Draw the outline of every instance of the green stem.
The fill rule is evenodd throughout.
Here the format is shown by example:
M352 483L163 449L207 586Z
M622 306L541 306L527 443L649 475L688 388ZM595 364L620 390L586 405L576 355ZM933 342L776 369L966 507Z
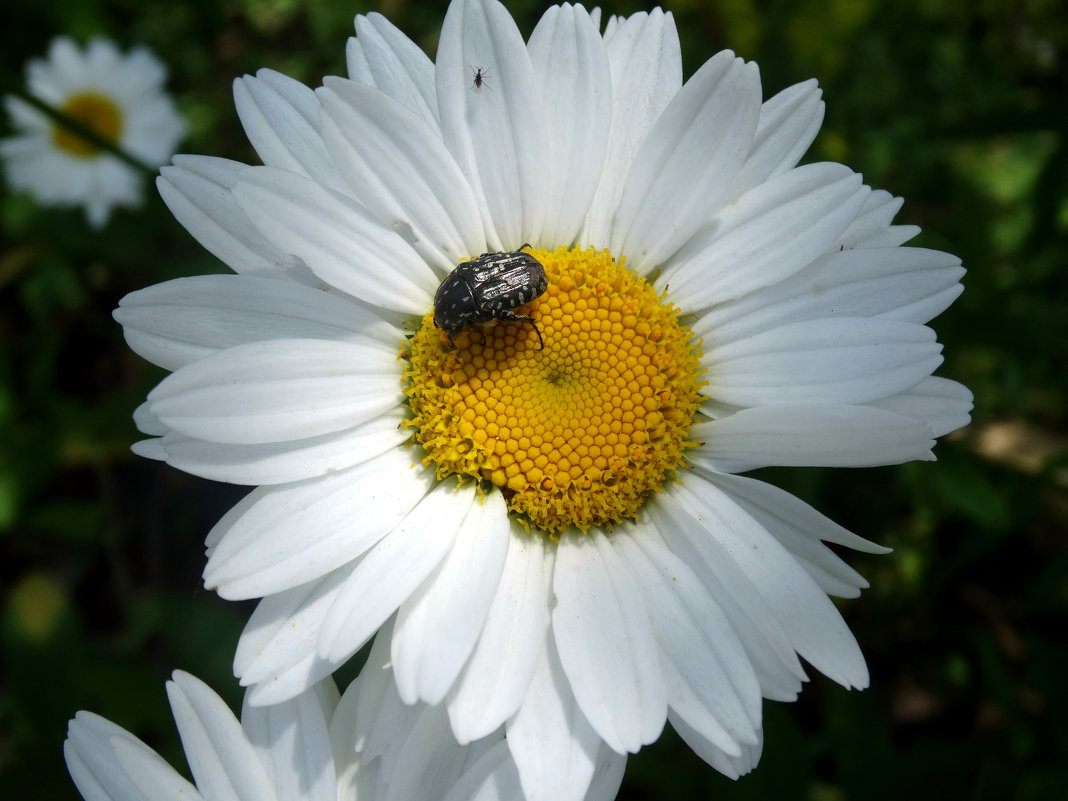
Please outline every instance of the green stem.
M158 169L143 162L119 147L116 143L101 136L94 130L80 121L36 97L21 90L16 89L13 93L20 99L37 109L56 122L101 150L105 150L123 161L130 166L152 177L158 175Z

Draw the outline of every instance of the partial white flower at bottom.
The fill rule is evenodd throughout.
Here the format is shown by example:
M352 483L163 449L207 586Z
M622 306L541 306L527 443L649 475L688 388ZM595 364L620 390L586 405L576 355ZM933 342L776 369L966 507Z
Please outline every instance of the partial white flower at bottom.
M824 105L814 80L763 99L758 69L725 50L683 82L680 46L672 17L660 11L607 21L570 4L549 9L526 41L503 6L493 0L454 0L445 16L435 63L379 14L358 17L348 52L350 79L330 77L315 91L270 70L234 81L237 110L264 167L185 155L163 170L158 188L180 223L238 274L179 279L126 296L115 313L133 350L170 371L135 416L147 439L135 451L205 478L259 486L222 518L207 538L206 585L228 599L262 598L242 636L233 665L254 704L283 702L337 669L385 624L399 697L444 707L457 740L471 743L503 726L529 801L575 801L585 795L605 745L622 756L656 740L667 721L709 763L734 778L754 767L762 749L762 699L794 700L812 668L849 688L868 685L864 656L829 595L855 598L867 584L830 546L884 553L783 490L739 473L767 466L872 466L933 459L934 439L967 423L972 396L963 385L932 375L943 359L931 321L961 293L961 260L947 253L902 246L918 229L892 224L901 202L839 163L798 164L819 129ZM546 292L515 310L521 317L448 332L436 326L435 293L460 262L518 250L505 263L542 263ZM492 274L444 310L462 321L492 313L506 282Z
M339 697L332 681L327 679L294 698L272 707L243 706L240 722L212 689L190 674L177 670L166 688L195 786L134 735L95 713L81 711L71 720L63 752L71 775L85 801L157 801L161 799L273 801L512 801L523 796L517 770L501 730L466 746L455 742L444 709L401 702L387 664L389 637L379 638L360 677ZM585 801L606 801L616 796L626 759L604 747Z
M51 42L47 59L32 59L27 66L27 93L69 116L151 169L169 161L187 126L163 88L167 69L149 50L140 46L123 55L110 40L94 39L82 50L68 37L59 37ZM115 206L136 207L141 204L146 176L126 162L65 127L35 107L12 95L3 98L16 134L0 142L0 153L8 182L13 189L28 191L41 205L84 206L90 224L97 228L105 224Z

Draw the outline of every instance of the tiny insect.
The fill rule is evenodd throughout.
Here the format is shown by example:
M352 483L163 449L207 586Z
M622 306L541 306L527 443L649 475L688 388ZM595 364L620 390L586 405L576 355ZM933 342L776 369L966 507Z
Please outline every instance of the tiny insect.
M443 279L436 292L434 302L434 320L436 325L446 331L451 344L453 336L464 328L493 319L531 322L539 339L539 350L543 349L542 335L532 317L518 315L512 310L539 297L546 291L548 283L544 268L534 256L523 249L531 247L525 243L519 251L485 253L474 259L461 263Z
M481 92L483 87L490 88L487 80L490 76L489 68L478 67L472 70L473 76L472 91Z

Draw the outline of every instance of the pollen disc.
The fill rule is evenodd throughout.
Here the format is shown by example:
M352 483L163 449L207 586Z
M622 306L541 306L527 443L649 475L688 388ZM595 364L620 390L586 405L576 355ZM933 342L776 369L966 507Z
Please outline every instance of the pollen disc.
M497 321L455 335L452 345L428 312L405 354L409 361L405 376L411 415L406 422L426 451L424 464L435 464L439 480L451 475L468 476L499 487L520 522L553 535L571 525L582 531L636 517L643 501L684 464L687 436L701 400L700 344L679 320L679 310L645 280L603 251L559 248L555 251L530 251L544 265L549 284L544 295L515 311L532 317L542 332L545 348L539 351L536 333L530 323Z
M63 105L61 110L108 142L117 142L122 130L122 113L116 104L108 98L92 92L72 96ZM97 155L101 147L56 122L52 130L52 138L56 146L76 156L90 157Z

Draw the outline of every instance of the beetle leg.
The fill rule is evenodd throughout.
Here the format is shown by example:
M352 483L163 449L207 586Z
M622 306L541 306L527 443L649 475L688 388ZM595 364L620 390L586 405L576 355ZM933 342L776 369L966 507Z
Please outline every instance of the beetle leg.
M539 339L539 350L543 350L544 346L542 336L533 318L529 316L516 315L514 311L503 309L497 313L497 318L502 320L530 322L532 325Z

